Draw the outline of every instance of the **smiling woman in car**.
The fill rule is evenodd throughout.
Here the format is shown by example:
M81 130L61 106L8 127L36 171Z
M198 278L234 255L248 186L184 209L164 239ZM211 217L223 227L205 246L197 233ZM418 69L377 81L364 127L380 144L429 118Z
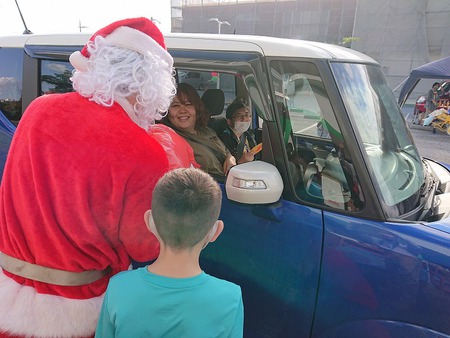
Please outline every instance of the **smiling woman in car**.
M165 123L177 131L177 133L186 139L193 149L195 158L201 169L216 177L222 177L227 174L230 168L236 164L236 160L211 128L207 127L209 115L197 91L190 85L186 83L178 83L177 93L172 102L169 108L168 114L165 119Z

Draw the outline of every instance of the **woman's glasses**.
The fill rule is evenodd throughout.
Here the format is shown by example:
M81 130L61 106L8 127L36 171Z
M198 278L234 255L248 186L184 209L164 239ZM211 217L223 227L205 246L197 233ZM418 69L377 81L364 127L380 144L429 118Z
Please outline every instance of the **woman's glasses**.
M240 114L241 113L234 115L233 118L234 120L243 121L247 119L251 119L251 115L250 113Z

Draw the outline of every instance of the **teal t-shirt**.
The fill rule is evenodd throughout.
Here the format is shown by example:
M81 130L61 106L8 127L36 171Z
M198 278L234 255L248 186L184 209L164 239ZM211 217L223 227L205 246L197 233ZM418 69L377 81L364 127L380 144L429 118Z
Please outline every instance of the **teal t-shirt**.
M139 269L122 272L111 278L104 299L95 337L115 337L134 338L141 337L168 338L239 337L243 337L243 306L241 290L239 286L233 283L213 277L203 272L195 277L187 278L171 278L153 274L144 267Z

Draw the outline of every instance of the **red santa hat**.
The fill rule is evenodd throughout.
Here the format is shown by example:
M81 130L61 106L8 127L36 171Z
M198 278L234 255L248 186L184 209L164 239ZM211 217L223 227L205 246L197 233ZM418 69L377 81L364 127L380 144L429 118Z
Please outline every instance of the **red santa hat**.
M102 36L109 42L115 46L135 51L142 54L149 52L159 56L171 65L173 64L173 59L167 51L162 33L152 21L143 17L122 20L112 23L93 34L88 43L94 41L97 36ZM80 71L86 71L90 55L86 44L81 51L77 51L71 54L69 59L74 68Z

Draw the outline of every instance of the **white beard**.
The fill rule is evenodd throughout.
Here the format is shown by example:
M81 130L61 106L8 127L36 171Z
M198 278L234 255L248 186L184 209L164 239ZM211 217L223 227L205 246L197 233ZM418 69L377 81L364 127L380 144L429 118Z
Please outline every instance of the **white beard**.
M12 279L4 275L0 268L0 297L1 301L0 310L0 332L7 332L11 334L38 337L83 337L92 336L95 331L104 295L89 299L70 299L58 296L37 293L33 287L20 285Z

